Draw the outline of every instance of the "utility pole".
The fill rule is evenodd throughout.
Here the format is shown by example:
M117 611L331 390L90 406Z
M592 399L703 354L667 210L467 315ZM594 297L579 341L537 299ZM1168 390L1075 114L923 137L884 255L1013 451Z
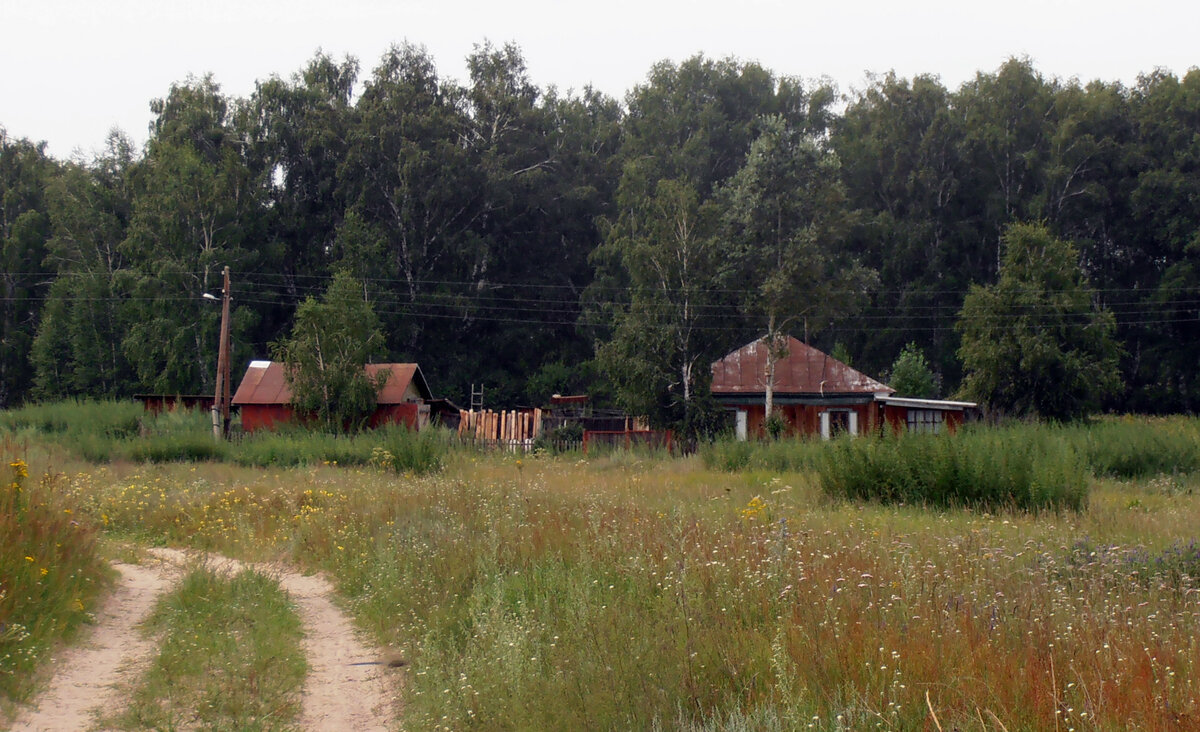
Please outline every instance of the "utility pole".
M219 441L228 437L230 426L231 389L230 384L230 330L229 325L231 294L229 266L225 266L223 273L223 290L219 348L214 401L212 412L214 438Z

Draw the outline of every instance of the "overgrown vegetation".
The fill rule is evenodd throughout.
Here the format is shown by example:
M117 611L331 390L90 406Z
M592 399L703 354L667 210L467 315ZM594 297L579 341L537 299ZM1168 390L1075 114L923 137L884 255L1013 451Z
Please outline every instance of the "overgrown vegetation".
M1065 430L1065 434L1076 449L1086 456L1087 462L1096 474L1124 478L1141 478L1164 474L1186 474L1200 469L1200 420L1177 418L1151 420L1128 418L1119 420L1101 420L1089 425Z
M0 701L25 700L39 677L36 671L53 645L70 638L94 611L98 593L108 584L110 575L99 553L95 518L77 511L78 504L64 495L64 485L58 476L32 474L24 457L10 441L0 440Z
M828 730L873 727L917 729L928 723L927 691L944 728L967 728L978 712L995 714L1008 729L1052 729L1055 718L1081 728L1169 730L1200 712L1191 691L1200 665L1200 646L1189 631L1190 608L1169 584L1133 582L1126 562L1077 572L1062 550L1087 537L1131 556L1142 546L1153 556L1195 535L1200 495L1111 482L1097 484L1081 512L975 512L825 500L815 473L707 472L698 461L620 454L596 459L496 455L455 461L444 473L408 478L323 465L273 471L215 464L116 465L73 473L69 495L86 514L106 516L112 532L247 557L278 556L332 573L359 621L382 642L402 648L414 667L406 679L404 724L416 728L492 725L543 729L652 728L717 729L731 719ZM1088 693L1104 681L1104 696Z
M201 567L188 572L178 588L161 600L146 623L145 632L160 637L159 652L144 676L128 690L129 705L121 711L105 715L104 728L128 730L191 728L237 730L293 730L300 708L300 692L307 668L301 648L302 628L289 598L274 580L248 570L227 578L209 567Z
M1063 426L1019 422L1003 427L969 427L953 435L901 435L827 442L811 439L752 442L721 440L700 446L700 456L707 468L734 472L748 470L785 472L818 471L830 495L855 500L1001 508L1080 508L1090 476L1133 479L1167 475L1187 475L1200 469L1200 420L1189 418L1144 418L1124 417Z
M1014 509L1027 510L1080 510L1086 505L1089 474L1085 461L1063 440L1049 432L1033 428L1020 427L1005 429L962 430L954 435L921 434L843 439L832 445L817 468L825 494L841 499L913 504L938 508Z
M944 729L979 727L979 714L1010 729L1181 729L1199 718L1200 643L1191 631L1197 555L1193 541L1200 514L1200 478L1169 461L1183 443L1164 439L1159 474L1130 480L1093 475L1087 431L1101 435L1090 449L1138 432L1195 433L1195 419L1129 420L1060 427L1025 425L942 436L716 445L700 459L622 452L598 457L469 453L424 476L315 463L266 469L221 462L63 465L58 496L79 517L124 540L207 549L242 558L280 558L331 574L361 626L408 657L402 724L412 728L491 726L538 729L755 729L919 729L930 724L931 705ZM850 482L886 466L946 487L944 501L828 500L824 479L831 462ZM178 712L197 699L182 694L137 708ZM1016 484L1059 492L996 501ZM704 465L733 454L734 472ZM1071 506L1080 485L1088 489L1086 502ZM978 482L986 494L954 492Z
M193 410L166 411L156 416L145 412L139 404L119 401L91 402L65 402L0 412L0 427L10 435L53 441L82 459L100 463L122 460L151 463L209 461L228 462L249 466L272 467L325 464L373 466L399 472L421 473L441 469L450 448L448 436L435 429L416 432L397 425L350 435L293 427L241 436L230 442L214 441L208 414Z

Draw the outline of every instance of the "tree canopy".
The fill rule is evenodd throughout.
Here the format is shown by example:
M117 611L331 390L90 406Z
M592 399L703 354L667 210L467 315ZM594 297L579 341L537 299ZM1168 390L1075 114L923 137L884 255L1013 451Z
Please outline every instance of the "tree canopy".
M361 428L377 405L377 398L387 376L385 371L379 379L368 376L364 367L384 351L384 337L372 306L364 297L361 283L346 271L339 271L334 276L327 290L320 299L309 297L298 307L290 336L271 345L274 357L283 363L292 396L291 405L302 418L313 417L324 427L332 431Z
M960 351L966 372L962 393L1001 413L1062 419L1076 418L1096 408L1103 398L1120 390L1118 364L1119 348L1114 338L1115 323L1111 313L1095 305L1078 262L1078 252L1072 244L1054 237L1043 225L1015 224L1003 236L1004 255L997 284L972 287L965 300L958 324L962 337Z
M466 402L472 384L485 384L488 407L531 405L556 390L583 390L664 423L695 422L705 410L709 363L751 339L794 334L827 351L840 344L861 371L882 375L909 344L920 350L948 393L981 384L963 349L969 329L956 325L972 291L1001 286L1015 224L1034 221L1054 240L1072 242L1085 295L1109 323L1120 384L1082 399L1089 409L1200 410L1200 297L1200 193L1200 73L1147 72L1132 85L1047 78L1027 59L1014 58L951 89L932 76L879 75L843 99L828 84L800 81L751 62L700 56L659 63L620 101L588 88L566 92L536 83L517 46L481 43L469 54L465 80L446 79L424 48L407 43L388 49L372 67L318 53L290 77L265 79L246 98L228 95L211 76L180 80L151 103L155 118L144 150L116 134L96 157L54 161L36 142L0 137L0 407L35 398L211 391L220 314L201 300L224 265L235 272L234 362L265 356L308 298L326 291L338 271L352 272L381 322L381 358L420 362L439 395Z

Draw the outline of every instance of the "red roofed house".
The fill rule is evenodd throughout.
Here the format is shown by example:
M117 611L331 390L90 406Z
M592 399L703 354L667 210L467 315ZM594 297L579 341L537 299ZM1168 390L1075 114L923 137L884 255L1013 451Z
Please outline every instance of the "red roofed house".
M785 356L775 362L773 409L787 422L789 434L832 436L840 432L855 434L873 429L881 422L875 398L892 394L894 390L818 350L788 336ZM712 364L711 392L719 404L734 410L736 434L739 439L764 435L766 381L768 369L767 343L760 339L746 345Z
M291 405L291 393L282 363L267 361L252 361L232 400L232 404L240 407L243 431L250 432L259 429L272 429L278 423L291 421L294 415ZM417 364L394 363L390 364L367 364L365 369L368 376L375 377L383 371L389 374L383 388L379 394L377 408L368 421L368 426L375 427L385 424L404 424L415 430L427 426L429 419L428 400L432 400L432 394Z
M886 424L896 431L939 432L943 425L951 432L963 422L967 413L977 407L975 403L894 397L894 389L789 336L785 356L775 362L773 409L783 417L792 435L820 435L827 439L839 433L854 435L877 429ZM717 402L735 412L735 428L738 439L764 435L765 396L768 367L767 345L761 338L712 363L712 393Z

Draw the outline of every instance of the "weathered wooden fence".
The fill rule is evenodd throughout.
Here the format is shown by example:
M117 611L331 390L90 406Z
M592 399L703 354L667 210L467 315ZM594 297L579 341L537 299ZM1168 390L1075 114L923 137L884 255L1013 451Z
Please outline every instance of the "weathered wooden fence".
M493 446L513 451L527 451L532 449L534 440L542 434L543 410L506 410L502 411L484 410L460 410L460 420L457 434L461 439L473 441L477 445Z

